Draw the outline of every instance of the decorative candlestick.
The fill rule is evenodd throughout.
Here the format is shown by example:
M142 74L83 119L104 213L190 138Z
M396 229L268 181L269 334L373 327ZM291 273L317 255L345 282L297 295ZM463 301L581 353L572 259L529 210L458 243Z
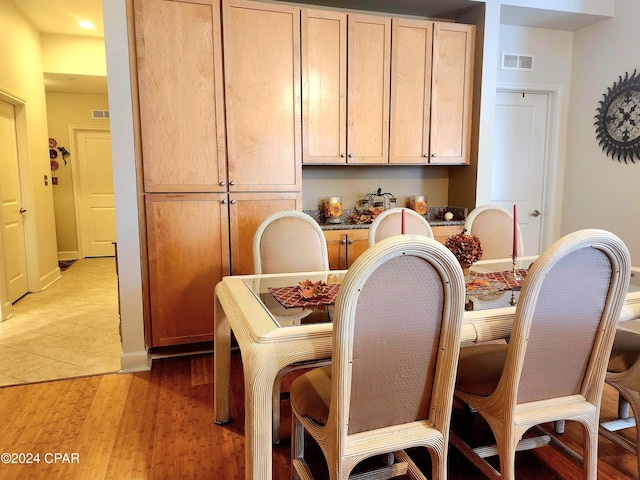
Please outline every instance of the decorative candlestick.
M514 280L519 282L523 280L523 277L518 273L517 264L517 255L513 254L515 255L512 255L512 275Z

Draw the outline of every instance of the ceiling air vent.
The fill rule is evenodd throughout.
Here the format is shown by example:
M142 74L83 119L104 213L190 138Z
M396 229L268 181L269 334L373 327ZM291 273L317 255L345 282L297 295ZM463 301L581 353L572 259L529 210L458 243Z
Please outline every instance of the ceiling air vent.
M109 110L92 110L92 118L95 119L109 119Z
M505 70L514 70L529 71L533 71L534 63L534 57L530 55L507 53L502 52L502 57L501 68Z

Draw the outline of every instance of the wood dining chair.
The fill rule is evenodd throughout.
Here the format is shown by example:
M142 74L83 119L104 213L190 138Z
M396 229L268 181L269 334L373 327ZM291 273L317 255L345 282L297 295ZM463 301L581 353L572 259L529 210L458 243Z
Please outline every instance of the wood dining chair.
M606 376L606 383L614 388L618 393L618 418L613 420L601 423L599 431L601 435L626 449L637 456L638 468L638 475L640 475L640 429L637 425L636 418L640 411L640 335L636 332L622 329L618 329L614 342ZM621 434L620 430L635 427L635 441ZM633 410L633 415L630 414L629 407Z
M325 271L329 270L327 245L324 234L318 223L308 214L295 210L287 210L274 213L266 218L258 227L253 238L254 274L294 273L298 272ZM283 377L294 370L316 366L330 364L330 359L302 364L295 364L281 370L274 384L273 395L273 443L280 443L280 417L281 383ZM270 308L272 312L279 308L283 311L280 317L283 323L290 324L298 323L310 314L312 310L300 308L294 310L280 307L274 299Z
M464 280L457 260L441 243L423 236L406 235L382 240L366 251L356 260L343 279L336 301L334 317L332 365L307 372L292 382L290 395L293 415L292 440L292 464L295 478L314 478L304 455L305 430L318 442L324 454L331 479L347 479L354 468L364 460L373 457L366 467L380 467L362 474L362 479L387 478L407 474L414 478L425 478L405 450L410 447L425 447L431 455L433 479L446 480L449 424L464 305Z
M468 215L466 219L464 228L467 234L474 235L479 238L483 249L482 259L486 260L511 257L513 253L513 214L498 205L486 204L475 208ZM516 229L518 234L517 247L518 255L524 255L524 249L522 235L519 224Z
M386 210L379 214L373 221L369 229L368 244L371 246L383 239L393 235L408 234L416 234L425 236L433 239L434 235L430 225L424 216L411 209L398 207ZM403 211L404 213L404 232L403 229Z
M451 431L451 443L490 478L515 479L515 451L561 442L550 429L542 436L523 439L525 432L542 424L558 421L577 421L584 427L583 470L585 479L595 480L597 476L598 424L604 380L618 320L628 287L630 275L630 256L625 244L615 235L602 230L589 229L572 233L560 239L542 253L530 268L523 285L517 305L509 344L470 345L461 349L455 394L457 399L471 407L487 422L495 438L496 445L472 447L469 439L463 439L464 422ZM484 458L499 455L499 472Z

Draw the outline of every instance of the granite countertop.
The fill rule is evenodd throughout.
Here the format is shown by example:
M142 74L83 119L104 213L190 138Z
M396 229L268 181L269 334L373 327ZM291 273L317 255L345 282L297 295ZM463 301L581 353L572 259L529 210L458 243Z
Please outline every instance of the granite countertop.
M467 215L467 209L460 207L428 207L425 218L431 226L463 226ZM318 222L322 230L339 230L362 229L368 229L371 223L355 223L349 219L354 212L354 209L344 209L342 217L342 223L324 223L324 216L320 210L303 210ZM454 218L450 221L444 220L444 214L449 211L454 214Z

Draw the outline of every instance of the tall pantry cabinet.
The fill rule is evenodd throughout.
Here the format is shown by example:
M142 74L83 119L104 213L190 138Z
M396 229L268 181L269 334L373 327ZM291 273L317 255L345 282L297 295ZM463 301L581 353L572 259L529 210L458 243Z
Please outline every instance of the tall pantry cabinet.
M300 101L299 8L239 0L225 1L221 9L220 0L134 0L135 66L137 71L138 129L142 178L140 189L145 205L142 237L146 259L145 284L145 322L148 347L154 347L213 340L213 289L224 275L253 273L251 240L260 221L275 211L301 208L301 135Z

